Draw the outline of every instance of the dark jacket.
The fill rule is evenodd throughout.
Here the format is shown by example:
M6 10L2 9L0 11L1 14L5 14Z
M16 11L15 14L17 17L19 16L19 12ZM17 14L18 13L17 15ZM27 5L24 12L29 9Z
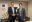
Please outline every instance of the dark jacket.
M12 11L12 7L8 7L8 13L10 17L12 16L13 12ZM16 15L16 12L17 7L14 7L14 11L16 11L14 12Z
M22 19L26 17L25 8L22 8L21 15L20 17L19 15L19 8L17 11L18 17L19 17Z

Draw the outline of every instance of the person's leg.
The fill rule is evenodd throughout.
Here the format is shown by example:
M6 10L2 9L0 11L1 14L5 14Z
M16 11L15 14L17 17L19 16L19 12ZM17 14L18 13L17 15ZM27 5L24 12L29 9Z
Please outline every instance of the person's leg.
M19 22L25 22L23 20L19 19Z
M15 22L16 17L14 15L13 18L13 22Z
M19 22L21 22L20 18L19 20L18 18Z
M19 22L24 22L23 19L21 19L20 15L18 18Z
M19 22L19 15L18 17L18 22Z
M12 22L12 17L10 17L9 22Z
M14 22L15 22L16 16L14 18Z
M12 20L9 21L12 22Z

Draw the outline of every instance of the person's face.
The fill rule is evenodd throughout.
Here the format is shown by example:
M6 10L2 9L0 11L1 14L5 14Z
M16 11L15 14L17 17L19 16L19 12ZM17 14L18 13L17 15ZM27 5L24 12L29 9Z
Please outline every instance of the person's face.
M11 6L14 6L14 3L11 3Z
M19 7L22 8L22 5L20 3Z

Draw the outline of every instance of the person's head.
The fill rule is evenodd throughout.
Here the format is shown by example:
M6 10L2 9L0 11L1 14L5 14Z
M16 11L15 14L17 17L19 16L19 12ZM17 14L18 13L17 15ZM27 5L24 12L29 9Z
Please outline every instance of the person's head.
M14 2L11 2L11 6L14 6Z
M22 8L22 3L20 3L19 6L19 8Z

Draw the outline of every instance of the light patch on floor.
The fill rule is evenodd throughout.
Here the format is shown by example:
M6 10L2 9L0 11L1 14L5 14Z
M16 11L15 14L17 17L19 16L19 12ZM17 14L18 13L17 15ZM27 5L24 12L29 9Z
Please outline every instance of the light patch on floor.
M19 22L17 21L15 20L15 22Z

